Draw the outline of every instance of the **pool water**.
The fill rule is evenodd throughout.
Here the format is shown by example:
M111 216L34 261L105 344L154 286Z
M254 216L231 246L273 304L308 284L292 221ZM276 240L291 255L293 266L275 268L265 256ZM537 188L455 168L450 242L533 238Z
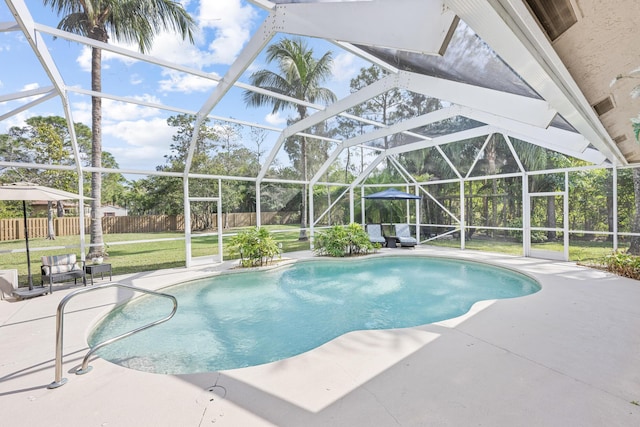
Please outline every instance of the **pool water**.
M100 349L97 354L111 362L142 371L171 374L205 372L259 365L293 356L315 348L347 332L358 330L403 328L422 325L455 317L466 313L475 302L483 300L519 297L537 292L541 288L533 279L513 271L483 264L449 259L418 257L377 257L360 260L323 260L304 262L268 271L227 274L171 287L163 291L178 298L178 311L172 320ZM173 306L164 299L151 296L140 298L111 312L92 333L89 340L92 345L165 316Z

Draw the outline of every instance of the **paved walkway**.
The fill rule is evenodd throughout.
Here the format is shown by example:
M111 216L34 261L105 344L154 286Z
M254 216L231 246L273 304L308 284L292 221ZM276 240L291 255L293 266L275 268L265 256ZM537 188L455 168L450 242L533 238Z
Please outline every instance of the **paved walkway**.
M481 260L518 269L537 278L543 290L527 297L478 303L467 315L446 322L399 330L352 332L297 357L256 367L212 373L188 375L158 375L129 370L97 358L90 363L94 368L88 375L73 375L87 350L86 337L94 322L118 301L130 297L130 291L111 289L88 293L71 300L66 309L63 372L69 383L52 391L45 387L54 380L55 313L58 302L73 289L55 291L52 295L16 302L0 301L0 426L133 426L138 427L243 426L639 426L640 417L640 282L567 263L429 247L415 249L382 249L382 254L410 253ZM203 266L116 277L118 281L152 289L212 274L231 265ZM293 254L302 258L310 253Z

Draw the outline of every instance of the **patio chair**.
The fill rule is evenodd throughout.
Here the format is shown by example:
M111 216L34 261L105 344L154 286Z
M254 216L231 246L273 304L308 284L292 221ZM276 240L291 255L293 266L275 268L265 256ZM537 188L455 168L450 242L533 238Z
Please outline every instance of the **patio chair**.
M368 224L366 227L369 237L370 242L375 243L379 243L384 246L386 244L386 240L382 232L382 226L379 224Z
M415 247L417 243L416 238L412 237L410 231L409 224L394 224L395 232L395 236L397 241L401 247Z
M52 292L52 286L54 282L64 282L73 279L75 284L77 283L77 279L81 278L86 287L86 277L84 263L77 263L75 254L63 254L65 255L49 256L41 256L41 283L43 286L45 282L49 282L49 291Z

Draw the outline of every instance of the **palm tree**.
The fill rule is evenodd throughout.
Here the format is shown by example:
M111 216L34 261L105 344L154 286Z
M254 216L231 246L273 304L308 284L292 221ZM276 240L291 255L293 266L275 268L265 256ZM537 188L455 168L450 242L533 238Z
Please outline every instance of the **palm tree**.
M251 74L251 81L253 85L280 94L312 103L321 102L329 104L336 101L336 96L330 89L319 86L330 76L333 59L331 51L327 52L319 59L313 58L313 50L300 38L285 38L275 44L271 45L267 48L267 63L276 61L280 74L267 70L261 70ZM273 107L273 113L293 108L297 111L298 116L297 121L308 117L307 106L272 97L266 94L249 91L245 91L244 96L245 103L250 106L258 107L268 105ZM305 183L302 198L300 240L306 240L307 214L307 184L308 176L307 153L307 138L302 136L299 140L299 151L300 155L298 166Z
M193 44L193 31L196 24L180 3L172 0L42 0L45 6L49 5L59 15L64 16L57 26L60 29L106 43L110 37L119 41L137 43L140 51L144 54L150 50L155 35L163 30L179 31L183 39L188 38ZM89 257L101 256L103 252L102 220L99 215L102 191L102 177L100 172L92 172L91 189L91 244ZM92 146L91 163L93 167L102 168L102 135L101 131L102 113L101 97L92 97ZM92 91L101 92L101 48L92 47L91 76Z

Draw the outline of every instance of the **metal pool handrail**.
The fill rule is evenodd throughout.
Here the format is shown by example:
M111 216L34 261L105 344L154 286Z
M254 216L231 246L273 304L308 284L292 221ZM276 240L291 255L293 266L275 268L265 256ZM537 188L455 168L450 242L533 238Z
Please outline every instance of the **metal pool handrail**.
M56 345L55 380L46 387L49 389L54 389L63 385L67 382L67 378L62 378L62 365L64 308L68 301L77 295L101 289L113 287L118 287L130 289L134 291L154 295L171 299L173 303L173 308L171 312L168 316L115 337L109 339L98 344L87 353L83 360L81 369L75 373L79 375L87 373L93 368L88 365L89 357L96 351L101 348L114 342L127 337L156 325L167 321L173 317L177 310L177 299L171 295L120 283L114 282L77 290L65 296L60 302L57 309L56 320Z

